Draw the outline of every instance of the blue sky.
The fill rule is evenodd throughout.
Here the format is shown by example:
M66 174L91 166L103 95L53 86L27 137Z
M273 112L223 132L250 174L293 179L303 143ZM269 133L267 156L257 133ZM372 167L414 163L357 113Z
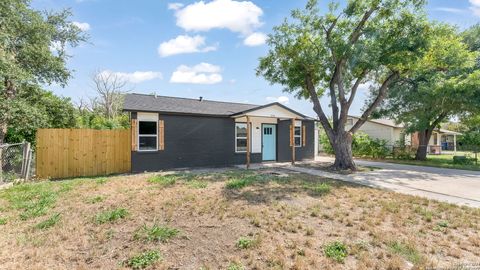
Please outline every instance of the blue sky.
M89 43L70 50L72 56L67 65L74 70L74 77L65 88L49 86L56 94L71 97L74 102L82 98L93 97L95 93L91 81L92 74L96 71L115 72L129 81L131 92L195 98L202 96L206 99L263 104L274 101L284 102L288 106L310 116L315 116L309 101L295 99L293 95L282 92L282 87L278 85L271 85L261 78L255 76L255 69L258 63L258 58L266 54L268 48L264 43L264 37L294 9L303 7L307 0L281 1L254 0L248 1L220 0L186 1L144 0L140 1L118 0L33 0L32 5L36 9L57 10L63 8L71 8L74 14L73 20L90 35ZM463 29L480 22L480 0L430 0L426 9L431 19L452 23ZM351 110L351 114L359 114L366 95L364 90L359 93ZM324 8L329 1L320 1ZM327 107L326 99L321 102Z

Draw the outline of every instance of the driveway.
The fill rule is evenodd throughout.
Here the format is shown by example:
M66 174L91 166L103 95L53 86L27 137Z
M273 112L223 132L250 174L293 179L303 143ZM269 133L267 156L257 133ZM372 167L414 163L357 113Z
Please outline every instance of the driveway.
M361 184L374 187L386 189L407 194L420 196L461 205L466 205L476 207L480 207L480 171L473 171L449 169L388 163L359 160L355 160L357 164L363 166L369 166L382 168L377 170L346 175L342 175L303 167L289 167L289 169L302 172ZM333 162L333 157L316 157L316 162Z

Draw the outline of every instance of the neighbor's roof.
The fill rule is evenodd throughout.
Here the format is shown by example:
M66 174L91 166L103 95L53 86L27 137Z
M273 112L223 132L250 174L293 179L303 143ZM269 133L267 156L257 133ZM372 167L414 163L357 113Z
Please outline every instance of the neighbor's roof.
M265 105L258 105L228 102L205 100L174 97L162 96L140 94L132 93L125 96L123 111L157 112L175 114L221 116L226 117L252 111L274 105L277 105L303 117L307 118L307 117L279 103L272 103Z
M371 119L367 120L367 121L380 124L383 125L396 128L404 128L404 125L402 124L396 124L393 120L389 119ZM350 115L348 116L354 118L359 119L359 117L355 116L350 116Z

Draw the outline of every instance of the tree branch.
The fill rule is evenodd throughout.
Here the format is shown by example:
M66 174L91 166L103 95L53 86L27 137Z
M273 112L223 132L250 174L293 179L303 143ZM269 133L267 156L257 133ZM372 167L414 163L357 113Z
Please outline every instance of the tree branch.
M328 136L332 138L333 136L333 130L322 108L312 80L312 77L308 74L305 79L306 87L312 101L314 105L314 111L316 112L323 127Z
M399 73L395 71L395 72L391 73L387 78L382 84L380 88L377 96L370 106L365 111L359 119L349 131L349 132L354 133L365 123L370 115L373 111L381 102L383 100L386 93L391 83L399 77Z
M366 69L364 70L363 70L359 77L358 77L351 90L350 96L347 102L347 110L348 110L353 102L354 99L358 88L368 72Z

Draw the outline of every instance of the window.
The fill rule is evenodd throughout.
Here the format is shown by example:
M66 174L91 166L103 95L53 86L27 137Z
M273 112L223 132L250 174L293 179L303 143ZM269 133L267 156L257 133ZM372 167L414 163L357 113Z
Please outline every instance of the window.
M301 135L302 130L301 126L295 126L294 131L294 139L295 145L296 147L300 147L302 145L301 143L302 133Z
M235 126L235 151L238 152L246 152L247 148L247 124L245 123L236 123Z
M264 130L264 135L272 135L273 133L273 128L271 127L265 127Z
M157 149L157 141L158 143L157 133L158 129L157 128L157 122L155 121L139 121L138 134L139 140L139 146L138 150L141 151L156 151Z

